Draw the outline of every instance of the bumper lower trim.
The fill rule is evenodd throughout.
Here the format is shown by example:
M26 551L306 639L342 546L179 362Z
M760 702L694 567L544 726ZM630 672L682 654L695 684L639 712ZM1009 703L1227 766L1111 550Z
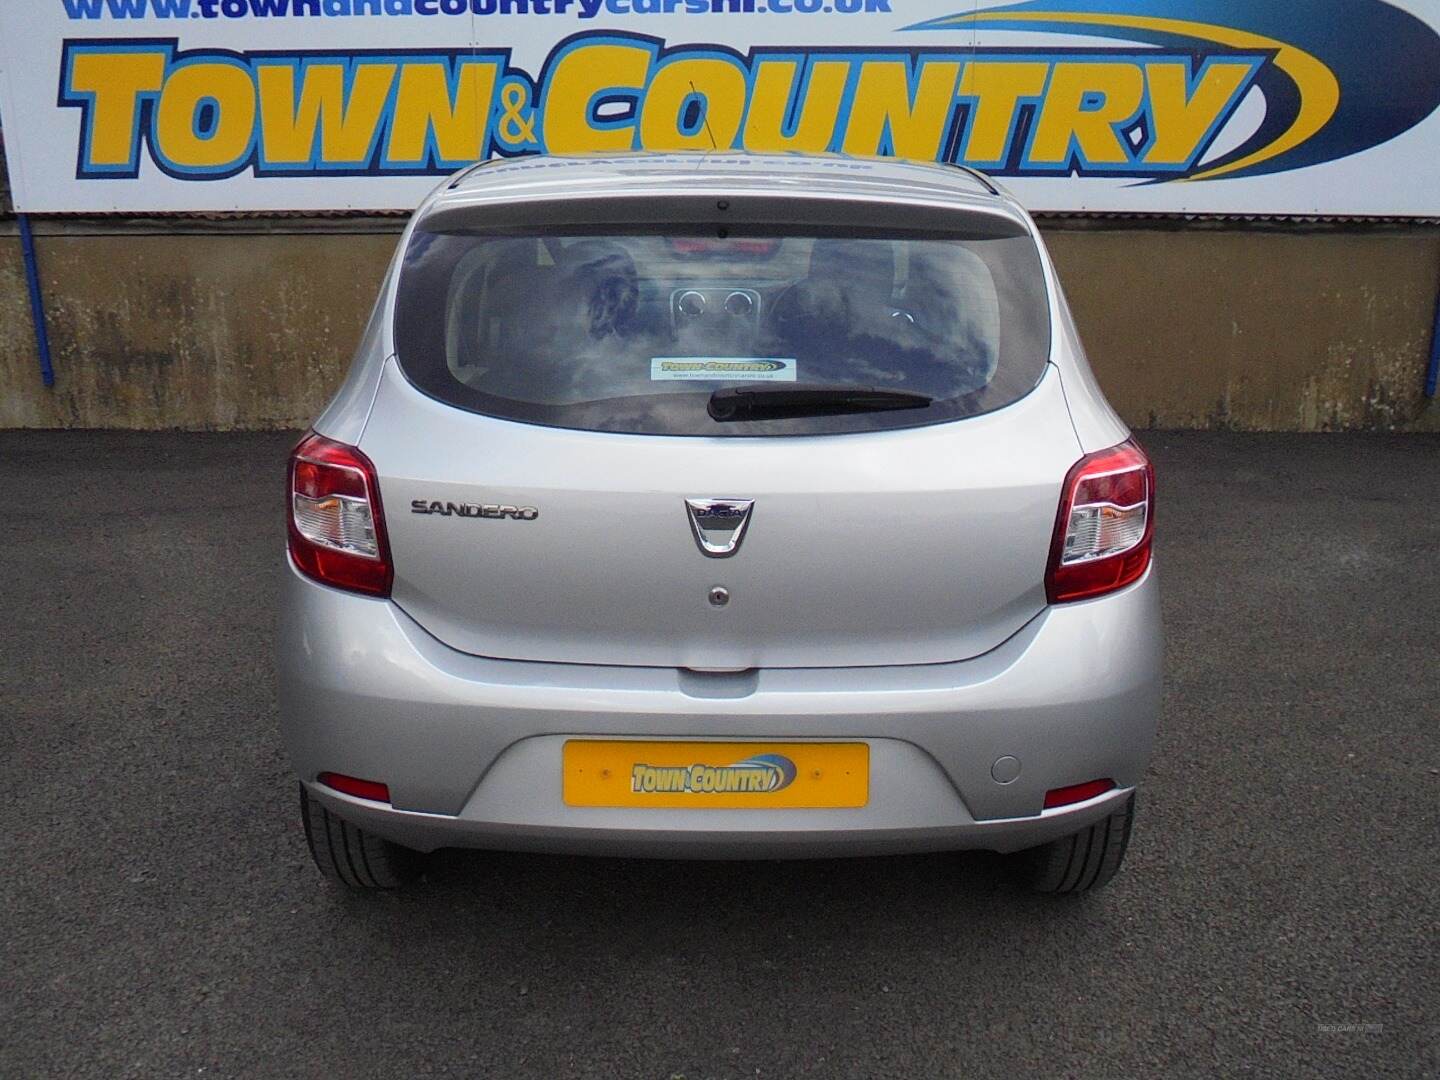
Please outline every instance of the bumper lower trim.
M614 857L715 859L825 858L970 850L1019 851L1075 832L1120 809L1136 789L1114 789L1090 801L1028 817L928 826L860 828L724 828L674 827L673 812L642 810L625 812L642 823L645 815L663 813L670 827L617 826L595 827L493 821L393 809L345 796L314 784L306 784L309 794L336 814L380 836L416 850L430 851L446 847Z

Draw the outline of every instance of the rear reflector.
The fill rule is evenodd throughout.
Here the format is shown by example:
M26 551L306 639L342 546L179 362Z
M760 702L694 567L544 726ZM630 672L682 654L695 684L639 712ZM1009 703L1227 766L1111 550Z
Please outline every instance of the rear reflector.
M1092 598L1127 586L1142 577L1150 562L1154 519L1154 470L1148 458L1135 442L1129 441L1084 457L1069 472L1064 482L1046 578L1047 595L1051 604Z
M295 566L309 577L335 587L378 596L389 596L392 575L375 470L368 458L357 449L312 433L299 443L290 458L288 502L289 550Z
M388 785L379 782L361 779L330 772L321 772L317 778L318 782L339 792L367 800L390 803L390 796Z
M1050 809L1090 800L1115 788L1116 784L1111 779L1097 779L1085 783L1049 790L1044 797L1044 809Z

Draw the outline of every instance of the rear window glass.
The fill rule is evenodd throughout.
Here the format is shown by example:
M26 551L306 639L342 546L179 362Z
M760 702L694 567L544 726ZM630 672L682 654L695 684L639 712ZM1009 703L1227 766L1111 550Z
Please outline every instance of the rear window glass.
M499 418L576 429L654 434L719 436L834 433L919 426L976 415L1013 403L1036 385L1046 364L1049 339L1048 310L1041 265L1033 240L1025 236L966 239L683 235L491 236L417 231L406 254L399 285L395 330L399 362L410 380L427 394L459 407ZM709 405L716 390L755 386L763 396L791 388L823 398L833 389L896 391L931 399L928 405L864 411L716 420Z

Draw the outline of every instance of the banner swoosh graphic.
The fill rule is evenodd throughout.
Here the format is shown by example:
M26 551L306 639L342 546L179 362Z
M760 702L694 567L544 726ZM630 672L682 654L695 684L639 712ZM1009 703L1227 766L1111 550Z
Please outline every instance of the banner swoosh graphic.
M1295 46L1266 36L1228 27L1166 17L1089 13L1014 10L1001 13L986 12L963 14L941 18L908 29L936 29L963 26L1003 29L1036 29L1035 24L1063 24L1067 29L1098 28L1135 29L1185 37L1240 49L1274 51L1274 65L1294 82L1300 94L1300 107L1290 127L1269 144L1241 158L1193 175L1188 180L1215 178L1260 164L1300 145L1322 130L1335 114L1340 100L1340 84L1332 71L1316 57Z

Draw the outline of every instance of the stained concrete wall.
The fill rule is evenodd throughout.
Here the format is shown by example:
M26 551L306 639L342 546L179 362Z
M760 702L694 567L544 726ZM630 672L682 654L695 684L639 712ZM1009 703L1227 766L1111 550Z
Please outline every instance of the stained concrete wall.
M1106 225L1051 222L1045 230L1098 375L1117 408L1136 427L1220 427L1256 430L1386 429L1435 426L1440 414L1421 394L1440 282L1440 230L1420 227L1255 227ZM341 379L396 239L396 222L134 223L123 225L53 221L37 223L37 238L57 382L52 390L41 386L17 237L0 231L0 427L275 428L304 426Z
M1277 226L1239 231L1193 225L1176 229L1049 229L1046 235L1094 367L1112 402L1132 426L1299 431L1402 428L1433 425L1440 414L1422 395L1440 287L1440 229L1390 227L1310 229Z
M397 239L393 227L379 233L248 233L40 234L36 239L56 383L51 390L41 384L18 241L8 236L0 244L0 427L83 427L216 429L305 427L341 381Z

